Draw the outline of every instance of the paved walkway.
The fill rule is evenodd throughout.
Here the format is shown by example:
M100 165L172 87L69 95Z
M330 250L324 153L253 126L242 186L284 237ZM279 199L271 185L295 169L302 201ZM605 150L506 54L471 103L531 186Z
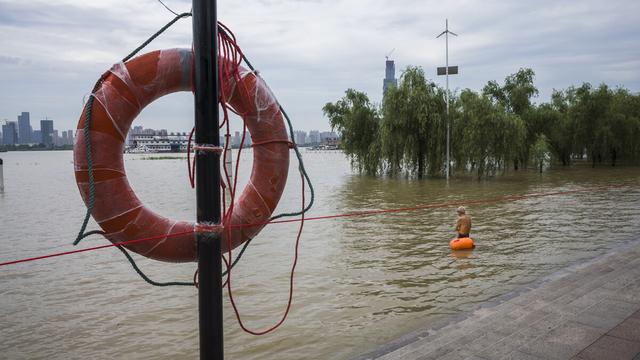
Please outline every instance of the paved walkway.
M483 360L500 359L591 359L640 360L640 242L635 242L586 263L574 265L523 288L502 296L495 302L484 304L474 311L460 316L446 324L436 325L416 331L356 359L401 360L454 359Z

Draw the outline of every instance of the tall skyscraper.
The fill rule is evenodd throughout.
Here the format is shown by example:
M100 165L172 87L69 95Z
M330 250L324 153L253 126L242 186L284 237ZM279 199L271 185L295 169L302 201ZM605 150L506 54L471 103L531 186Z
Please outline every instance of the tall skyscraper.
M41 139L42 137L41 143L48 146L54 144L53 141L53 137L54 129L53 120L44 119L46 120L40 120L41 130Z
M70 145L74 145L74 135L73 130L68 130L67 133L67 137L69 144Z
M38 144L42 143L42 139L41 132L40 130L33 130L32 135L32 141L33 143Z
M15 145L18 143L18 139L17 126L16 122L8 121L6 121L6 124L2 126L2 130L3 142L4 145Z
M297 144L300 145L305 145L306 143L307 132L299 130L294 132L296 145Z
M52 139L53 139L52 141L54 145L54 146L58 146L62 145L61 143L61 139L59 136L58 130L53 129L55 130L53 130Z
M396 87L397 85L397 80L395 77L395 65L394 60L391 60L387 59L386 62L385 74L385 78L383 80L383 96L384 94L390 86L392 86Z
M18 139L20 144L28 144L32 142L31 138L32 129L30 123L30 112L22 112L21 115L18 115Z

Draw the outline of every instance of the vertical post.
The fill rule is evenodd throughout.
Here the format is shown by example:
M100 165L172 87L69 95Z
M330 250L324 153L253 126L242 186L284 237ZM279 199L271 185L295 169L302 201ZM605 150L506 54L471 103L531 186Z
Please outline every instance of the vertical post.
M446 47L446 62L445 66L446 84L446 92L445 96L446 102L446 119L447 125L446 132L447 130L446 147L446 162L447 160L446 169L446 179L449 180L450 172L450 127L449 104L449 80L448 49L448 33L449 35L448 26L448 19L446 19L445 39Z
M450 70L448 62L448 35L451 34L455 36L458 35L448 30L448 19L446 19L446 25L445 30L436 37L437 38L442 37L440 36L445 35L446 49L446 65L444 69L444 75L446 75L446 91L445 95L446 107L446 164L445 169L446 175L446 179L449 180L450 174L450 127L449 104L449 76ZM457 65L453 70L453 74L458 74ZM441 68L438 68L438 75L442 75L441 72Z
M216 0L193 0L193 19L194 81L196 144L211 147L220 147L218 122L219 116L217 98L218 100L217 15ZM200 359L211 359L222 360L224 356L223 335L221 265L220 255L221 251L221 235L212 233L200 232L196 233L198 254L199 296ZM196 154L197 223L204 225L213 225L220 224L221 217L220 202L220 153L216 151L198 150Z
M3 161L1 157L0 159L0 193L3 193L4 191L4 186L3 169Z

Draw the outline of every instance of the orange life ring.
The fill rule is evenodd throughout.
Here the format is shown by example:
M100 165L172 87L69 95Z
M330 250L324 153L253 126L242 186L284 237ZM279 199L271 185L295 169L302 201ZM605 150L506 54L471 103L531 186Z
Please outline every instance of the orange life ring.
M192 77L193 55L190 49L171 49L151 52L115 65L103 76L103 80L94 95L90 128L91 153L95 186L95 204L92 211L93 218L106 233L106 237L113 243L142 238L182 233L194 230L194 222L171 220L150 210L139 200L130 186L125 172L123 156L126 136L134 119L144 107L163 95L179 91L192 91ZM262 224L268 221L284 191L289 165L289 150L287 133L278 103L263 80L252 72L240 68L240 81L230 78L223 82L231 106L241 114L254 142L253 167L250 179L240 195L236 197L231 224L231 247L234 248L256 235L264 225L241 226L234 225ZM128 249L147 257L162 261L185 262L197 260L195 234L187 234L174 237L127 245ZM74 149L75 176L83 201L88 202L88 170L83 130L86 108L80 117ZM227 251L228 239L222 242L222 250Z
M450 248L453 250L467 250L475 248L475 246L474 242L472 238L455 238L450 241Z

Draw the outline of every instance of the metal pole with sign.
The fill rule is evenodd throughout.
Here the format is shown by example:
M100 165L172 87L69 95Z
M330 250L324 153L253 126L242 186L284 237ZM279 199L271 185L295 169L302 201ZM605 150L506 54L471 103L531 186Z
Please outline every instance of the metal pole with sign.
M439 38L443 35L445 35L446 51L446 62L445 67L438 67L437 72L438 75L446 75L446 91L445 95L446 107L446 121L447 125L446 144L446 178L448 181L450 174L450 127L449 104L449 74L458 74L458 66L453 66L449 67L448 58L448 35L458 36L458 35L448 30L448 19L446 19L446 25L445 30L435 38Z

